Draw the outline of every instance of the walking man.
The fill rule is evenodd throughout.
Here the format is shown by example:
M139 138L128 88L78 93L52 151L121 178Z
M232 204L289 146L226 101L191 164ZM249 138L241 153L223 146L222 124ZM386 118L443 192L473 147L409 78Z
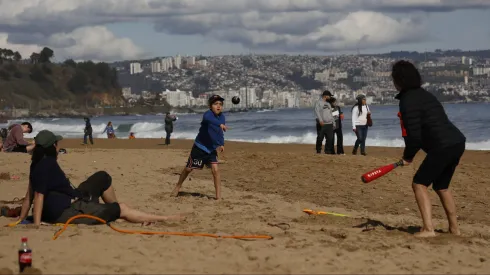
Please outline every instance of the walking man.
M85 145L87 145L87 137L89 138L90 142L92 145L94 144L93 139L93 135L92 137L93 131L90 120L88 117L85 117L84 119L85 123L84 134L84 139L82 144Z
M323 140L326 139L324 154L335 154L334 149L334 133L335 123L330 102L329 102L332 95L330 91L326 90L322 93L322 97L315 105L314 111L315 113L317 125L317 133L316 150L318 154L321 153Z

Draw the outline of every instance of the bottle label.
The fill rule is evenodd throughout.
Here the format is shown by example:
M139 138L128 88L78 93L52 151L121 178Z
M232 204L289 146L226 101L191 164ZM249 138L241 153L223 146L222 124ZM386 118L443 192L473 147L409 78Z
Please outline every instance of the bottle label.
M28 264L32 262L32 253L24 253L20 255L19 262L24 264Z

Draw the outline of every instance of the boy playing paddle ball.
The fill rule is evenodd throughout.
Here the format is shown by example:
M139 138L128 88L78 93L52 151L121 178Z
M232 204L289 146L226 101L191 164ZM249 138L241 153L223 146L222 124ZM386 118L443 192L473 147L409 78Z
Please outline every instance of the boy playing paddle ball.
M221 183L220 178L220 174L218 168L218 161L217 150L224 153L224 133L227 129L225 122L225 117L222 113L224 98L218 95L214 95L209 98L208 102L210 109L204 113L200 128L190 153L186 167L183 170L180 176L179 180L171 194L172 198L178 196L180 188L187 177L193 169L202 169L205 165L211 167L216 194L216 200L221 200L221 192L220 187Z

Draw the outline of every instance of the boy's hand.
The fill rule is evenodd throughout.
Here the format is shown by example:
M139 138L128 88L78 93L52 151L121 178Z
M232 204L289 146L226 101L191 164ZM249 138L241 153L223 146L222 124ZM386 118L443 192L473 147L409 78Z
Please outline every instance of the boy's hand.
M224 152L224 146L220 146L219 148L219 152Z
M410 162L405 160L406 159L402 159L404 167L405 166L407 166L411 164L411 160Z
M227 129L228 129L226 125L222 124L221 123L220 127L225 133Z

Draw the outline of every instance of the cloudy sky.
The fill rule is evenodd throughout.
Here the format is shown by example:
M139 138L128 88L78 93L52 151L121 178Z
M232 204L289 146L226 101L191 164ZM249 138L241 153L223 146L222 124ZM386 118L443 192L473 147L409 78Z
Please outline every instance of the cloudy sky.
M10 48L18 51L25 57L45 46L52 47L58 61L68 58L110 61L173 55L216 55L254 52L259 53L325 54L354 53L358 47L363 53L373 53L400 50L468 49L490 49L490 0L0 0L0 48Z

